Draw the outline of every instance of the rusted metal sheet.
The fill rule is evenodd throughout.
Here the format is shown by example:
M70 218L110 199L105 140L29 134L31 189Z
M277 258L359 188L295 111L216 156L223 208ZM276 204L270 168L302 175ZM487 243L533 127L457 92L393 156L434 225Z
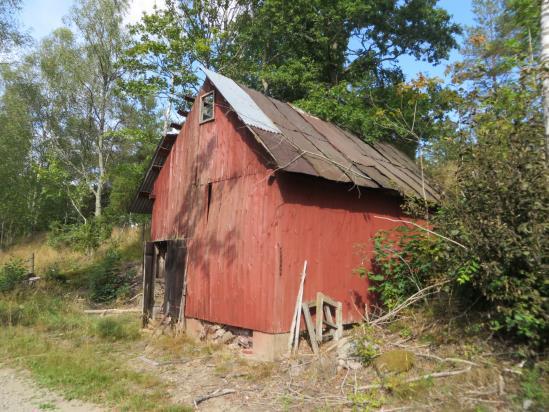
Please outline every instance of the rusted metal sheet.
M258 92L244 86L240 86L257 104L260 109L271 119L285 139L280 138L277 145L271 151L279 168L294 172L315 175L329 180L345 182L350 181L360 186L369 187L377 187L398 191L407 195L422 196L424 186L428 200L437 201L439 196L436 190L426 181L422 182L419 170L415 163L404 154L388 143L367 143L351 133L301 111L287 104L265 96ZM287 166L289 153L293 151L304 158L312 167L303 167L304 163L291 162L291 168ZM375 168L374 176L370 176L366 172L371 167Z

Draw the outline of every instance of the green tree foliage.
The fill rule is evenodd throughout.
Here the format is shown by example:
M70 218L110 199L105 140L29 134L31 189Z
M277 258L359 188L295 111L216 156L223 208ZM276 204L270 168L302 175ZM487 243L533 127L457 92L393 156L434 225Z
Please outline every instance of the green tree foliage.
M438 164L443 167L450 165L453 178L445 188L445 198L430 223L436 232L458 242L460 246L436 236L417 233L409 238L403 237L398 245L389 238L379 238L376 260L381 265L381 275L393 284L387 291L398 291L388 298L404 298L411 292L410 270L423 286L441 278L449 279L463 301L476 301L480 310L487 315L489 326L494 330L523 339L534 347L540 347L546 342L548 329L547 306L549 291L546 277L548 249L547 241L549 192L547 165L544 149L543 115L540 102L541 90L541 76L530 58L537 55L537 50L529 47L535 43L522 43L522 53L515 53L518 38L523 32L522 22L529 20L527 16L509 13L509 8L519 3L488 0L477 0L474 5L478 15L478 26L470 29L465 52L465 59L454 67L454 79L460 95L456 106L461 122L451 140L440 140L432 155L439 155Z
M183 105L182 96L196 89L200 78L199 66L211 68L274 97L293 102L317 115L340 124L370 139L393 138L393 131L378 127L377 106L397 106L402 97L397 93L404 77L398 62L399 57L407 55L436 64L448 56L449 50L457 45L453 36L461 31L452 21L446 11L436 6L436 0L385 1L381 0L357 1L353 0L323 1L300 0L289 2L279 0L241 1L203 0L199 1L168 1L168 7L146 16L132 29L135 43L127 50L123 65L132 74L123 82L126 90L136 95L151 94L170 98ZM411 119L414 110L407 110L406 117ZM420 130L423 124L415 126Z
M25 35L20 32L15 16L20 9L22 2L21 0L3 0L0 4L0 51L4 52L8 50L13 46L23 43L26 39Z

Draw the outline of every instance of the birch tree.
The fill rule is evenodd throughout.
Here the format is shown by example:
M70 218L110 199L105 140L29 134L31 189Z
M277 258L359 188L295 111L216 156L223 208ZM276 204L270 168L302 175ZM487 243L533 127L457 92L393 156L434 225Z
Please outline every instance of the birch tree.
M543 81L543 101L544 113L545 135L545 145L546 159L549 159L549 0L542 0L541 11L541 57Z
M125 1L111 0L78 0L65 22L70 28L59 29L43 42L40 52L40 63L50 104L47 125L45 132L58 157L66 166L74 178L92 192L95 199L94 216L101 216L103 207L102 202L109 169L117 153L120 143L120 134L116 132L123 126L120 112L124 99L116 93L116 83L123 74L116 64L127 39L123 29L122 21L127 4ZM73 201L74 208L82 215L77 204Z

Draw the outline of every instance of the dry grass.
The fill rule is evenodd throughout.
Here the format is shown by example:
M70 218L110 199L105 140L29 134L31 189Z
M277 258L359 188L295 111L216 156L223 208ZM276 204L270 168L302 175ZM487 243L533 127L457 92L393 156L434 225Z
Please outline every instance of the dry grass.
M54 247L49 245L47 241L47 236L45 233L36 235L22 240L15 245L3 251L0 251L0 265L4 264L11 259L15 258L23 260L28 264L30 270L30 259L34 252L35 262L35 273L40 274L44 273L50 268L54 266L60 270L69 273L90 266L103 256L106 250L114 246L118 247L123 253L126 260L139 260L141 257L141 245L142 229L138 227L134 228L127 227L125 228L114 228L111 238L107 241L93 254L88 254L76 251L67 246Z

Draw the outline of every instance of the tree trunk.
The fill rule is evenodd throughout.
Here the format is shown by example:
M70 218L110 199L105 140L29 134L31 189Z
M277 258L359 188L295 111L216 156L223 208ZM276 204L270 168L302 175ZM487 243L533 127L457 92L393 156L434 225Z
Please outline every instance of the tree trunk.
M541 61L543 85L543 97L545 132L545 149L546 161L549 161L549 0L542 0L541 13Z
M105 168L103 154L103 134L101 133L98 144L98 164L99 174L97 182L97 186L95 192L95 217L100 217L102 213L102 208L101 201L103 190L104 182Z

